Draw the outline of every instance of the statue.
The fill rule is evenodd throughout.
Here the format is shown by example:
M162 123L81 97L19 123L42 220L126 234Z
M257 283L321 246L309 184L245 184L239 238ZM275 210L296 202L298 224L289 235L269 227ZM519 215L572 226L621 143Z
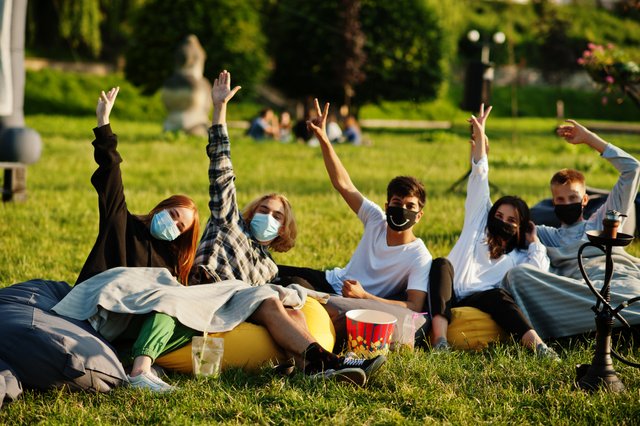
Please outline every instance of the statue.
M207 135L207 130L210 125L209 115L212 107L210 82L203 76L206 53L195 35L188 35L179 47L176 53L176 66L174 74L166 80L162 89L162 99L167 109L168 114L163 127L165 131L175 131L182 130L189 134L203 136Z

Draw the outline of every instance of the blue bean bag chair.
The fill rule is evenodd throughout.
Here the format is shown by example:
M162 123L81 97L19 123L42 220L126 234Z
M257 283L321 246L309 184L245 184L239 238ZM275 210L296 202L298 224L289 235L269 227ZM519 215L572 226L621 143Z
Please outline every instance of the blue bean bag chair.
M6 367L5 385L13 379L7 381L6 377L12 376L26 388L41 389L48 389L66 386L72 390L83 390L99 392L106 392L126 382L126 375L113 348L85 321L79 321L58 315L49 310L56 304L71 290L69 283L43 280L32 280L0 289L0 359L5 363Z

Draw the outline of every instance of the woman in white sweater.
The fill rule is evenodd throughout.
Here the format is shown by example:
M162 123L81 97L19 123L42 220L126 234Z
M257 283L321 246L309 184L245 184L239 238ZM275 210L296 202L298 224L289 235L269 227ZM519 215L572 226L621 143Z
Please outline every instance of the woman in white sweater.
M482 104L479 117L472 116L470 121L473 133L470 143L472 147L471 162L472 171L469 176L465 209L465 219L461 235L447 258L434 260L430 277L430 289L439 289L443 300L432 312L433 322L432 343L436 349L448 349L446 334L452 306L471 306L488 313L503 329L516 337L524 346L533 348L539 356L557 359L557 354L545 345L508 292L501 288L501 282L505 274L516 265L527 263L547 271L549 264L546 249L536 235L535 226L530 220L529 208L523 200L514 196L504 196L491 205L488 176L488 140L485 134L485 123L491 111L491 106L485 111Z

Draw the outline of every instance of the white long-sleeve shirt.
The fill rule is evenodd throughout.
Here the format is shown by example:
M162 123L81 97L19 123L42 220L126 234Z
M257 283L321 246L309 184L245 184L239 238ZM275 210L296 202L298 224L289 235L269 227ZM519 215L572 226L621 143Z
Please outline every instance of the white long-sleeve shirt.
M465 219L461 234L447 259L452 263L454 271L454 290L456 298L461 299L475 293L499 287L503 277L511 268L522 263L527 263L537 267L542 270L548 270L550 263L546 253L546 247L538 242L531 243L527 250L516 249L496 259L491 259L486 236L486 225L491 204L488 177L488 160L486 155L476 163L471 160L472 170L468 180L467 193L465 204Z
M545 246L554 247L566 246L581 240L586 240L586 231L602 229L602 221L608 210L615 210L627 215L632 207L640 184L640 162L626 152L612 144L608 144L601 156L609 161L620 173L619 178L603 205L586 220L582 220L571 225L563 225L559 228L543 225L537 225L537 233L540 240Z

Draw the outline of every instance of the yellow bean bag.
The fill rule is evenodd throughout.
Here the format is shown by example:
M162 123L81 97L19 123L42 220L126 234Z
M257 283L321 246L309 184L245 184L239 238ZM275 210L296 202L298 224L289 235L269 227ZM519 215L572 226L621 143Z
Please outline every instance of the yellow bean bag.
M286 359L285 355L272 339L265 327L245 322L228 332L213 333L209 336L224 338L224 353L221 368L238 367L248 370L255 370L268 361L278 362ZM302 310L305 316L310 333L325 350L332 351L336 340L335 330L328 314L319 302L309 296ZM192 370L191 343L181 348L157 358L156 363L164 368L191 375Z
M447 339L450 345L455 349L472 349L479 350L487 347L488 344L495 341L505 341L509 336L491 317L490 315L478 309L471 307L458 307L452 309L452 317L448 328Z

